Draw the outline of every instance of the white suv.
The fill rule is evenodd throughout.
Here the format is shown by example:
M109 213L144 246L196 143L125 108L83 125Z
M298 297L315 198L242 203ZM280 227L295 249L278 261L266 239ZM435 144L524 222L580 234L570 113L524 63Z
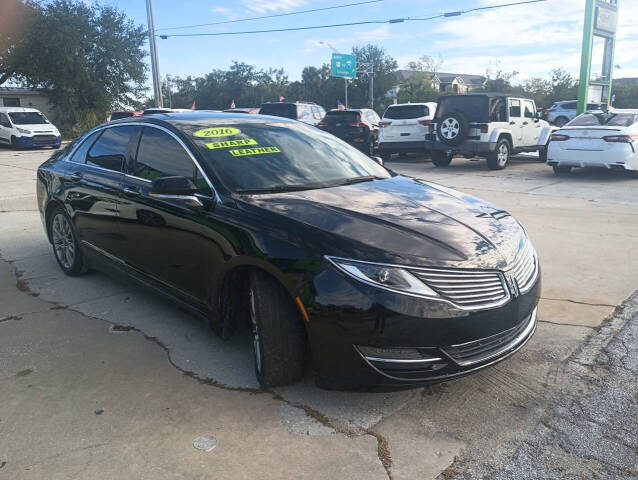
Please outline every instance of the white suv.
M0 107L0 143L10 145L14 148L50 146L57 149L61 144L61 135L57 128L49 122L47 118L37 109L17 107Z
M549 136L558 128L540 119L533 100L500 93L486 93L467 95L454 95L441 97L425 144L430 148L432 161L438 168L449 165L455 153L467 156L486 156L489 169L505 169L511 155L520 152L539 151L540 161L546 161Z
M437 103L413 103L392 105L387 108L379 124L379 153L384 160L388 160L393 153L405 154L411 152L423 153L426 149L424 140L437 107Z

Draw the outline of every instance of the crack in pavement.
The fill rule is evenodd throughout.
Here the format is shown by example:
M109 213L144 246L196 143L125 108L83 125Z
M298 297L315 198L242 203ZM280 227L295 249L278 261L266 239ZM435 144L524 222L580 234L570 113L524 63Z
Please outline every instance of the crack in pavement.
M218 381L212 378L202 377L195 372L184 369L173 360L170 349L158 338L148 335L138 328L130 325L123 325L76 310L73 307L93 300L89 300L71 305L63 305L50 301L42 299L42 301L53 305L47 310L69 310L86 318L108 324L111 330L118 333L131 332L139 333L144 339L157 345L165 352L169 364L184 375L202 384L228 391L256 394L268 394L274 399L292 407L300 409L308 416L323 425L332 429L336 432L351 438L357 436L368 435L374 437L377 442L377 458L383 467L389 480L394 480L392 472L392 458L389 443L386 437L374 431L374 427L366 428L358 426L354 428L347 426L333 420L318 410L310 406L288 400L280 394L269 389L260 388L234 387ZM39 296L37 292L32 292L28 283L25 279L21 278L23 273L13 266L14 273L16 280L16 287L19 292L34 296ZM22 316L11 316L0 320L0 322L12 320L21 320ZM0 254L0 260L9 263L12 267L14 262L4 259ZM44 313L47 309L31 313ZM119 295L126 292L120 292L109 296Z
M598 307L604 307L615 308L619 305L606 304L602 303L592 303L570 299L553 298L545 297L539 297L543 300L557 301L574 303L575 304Z

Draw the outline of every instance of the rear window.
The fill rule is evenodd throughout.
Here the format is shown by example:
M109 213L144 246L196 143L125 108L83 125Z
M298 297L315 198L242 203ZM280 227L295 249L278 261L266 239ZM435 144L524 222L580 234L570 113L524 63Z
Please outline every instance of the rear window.
M275 103L271 104L266 104L262 105L259 113L265 115L269 115L287 118L293 119L297 119L297 110L296 105L292 104Z
M387 109L383 116L384 118L391 119L414 119L424 117L429 115L429 107L422 105L403 105L401 106L392 106Z
M559 106L563 109L570 110L576 110L577 108L577 102L570 102L562 104Z
M627 127L635 124L638 120L638 114L609 114L601 113L599 114L583 114L577 117L569 123L569 126L610 126Z
M360 112L344 111L332 111L327 113L323 120L325 122L331 124L345 122L356 122L360 121Z
M436 115L437 119L449 113L461 113L465 115L470 122L476 122L483 123L488 121L488 96L473 96L457 95L453 96L442 97L439 101Z
M131 112L115 112L111 114L111 120L115 120L123 118L126 118L134 116L135 115Z

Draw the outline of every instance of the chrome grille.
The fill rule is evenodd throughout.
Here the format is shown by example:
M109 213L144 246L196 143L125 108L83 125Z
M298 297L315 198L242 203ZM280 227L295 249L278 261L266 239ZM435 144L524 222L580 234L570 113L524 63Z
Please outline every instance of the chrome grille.
M464 308L473 310L493 307L501 304L509 298L501 273L495 271L479 270L423 269L419 269L412 272L439 294L456 305Z
M519 254L513 266L509 271L515 278L521 293L524 293L531 288L536 278L538 271L538 264L535 252L530 242L527 242Z

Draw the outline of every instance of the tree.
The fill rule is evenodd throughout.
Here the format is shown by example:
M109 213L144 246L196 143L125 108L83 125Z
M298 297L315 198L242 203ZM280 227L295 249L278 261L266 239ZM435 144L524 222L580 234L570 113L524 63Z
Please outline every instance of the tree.
M399 103L418 102L435 102L441 95L441 93L433 87L431 73L424 71L415 71L401 86L398 93L397 99Z
M7 52L7 59L4 63L8 68L7 73L11 79L28 86L46 89L59 114L59 124L65 134L74 135L104 120L108 111L116 108L140 106L137 98L145 91L146 67L143 60L147 52L142 48L147 37L143 27L134 25L124 14L113 8L64 0L55 0L42 5L30 4L29 28L14 36Z
M357 62L358 78L352 81L352 87L349 91L349 104L358 107L364 107L370 105L370 75L361 74L365 68L363 65L372 66L374 73L374 87L373 98L383 100L386 94L396 83L396 71L398 68L398 64L395 59L386 53L385 49L371 44L367 44L362 47L353 47L352 54L356 56Z
M12 0L4 0L0 4L0 40L0 86L8 80L15 74L15 57L14 52L23 38L22 32L28 31L31 27L30 25L37 12L37 5L30 1Z
M518 71L506 72L500 68L500 61L496 60L493 65L489 65L486 69L486 76L487 80L485 85L484 90L490 92L496 92L511 93L515 90L512 84L512 80L518 75Z
M412 61L407 64L407 67L409 70L427 72L433 74L439 72L440 68L444 61L442 56L440 54L435 58L428 55L424 55L420 57L418 61Z

